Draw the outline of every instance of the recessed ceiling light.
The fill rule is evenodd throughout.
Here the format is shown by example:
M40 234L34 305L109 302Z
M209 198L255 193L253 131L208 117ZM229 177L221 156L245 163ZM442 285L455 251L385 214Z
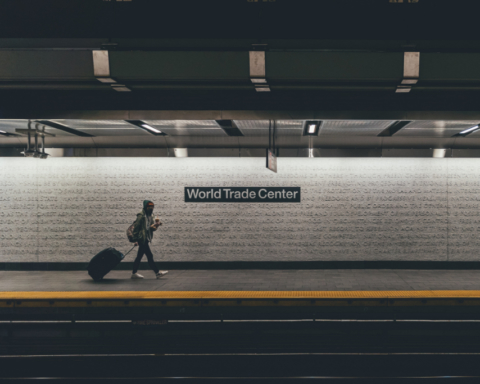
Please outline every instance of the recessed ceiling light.
M322 123L322 121L307 121L304 124L303 136L316 136L319 134L319 130Z

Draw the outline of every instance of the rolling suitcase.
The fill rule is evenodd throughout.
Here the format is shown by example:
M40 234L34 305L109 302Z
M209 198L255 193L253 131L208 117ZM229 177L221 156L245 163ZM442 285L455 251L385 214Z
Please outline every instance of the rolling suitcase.
M93 257L90 262L87 269L89 274L95 281L99 281L108 273L114 268L132 251L135 245L125 255L118 251L114 248L110 247L103 250Z

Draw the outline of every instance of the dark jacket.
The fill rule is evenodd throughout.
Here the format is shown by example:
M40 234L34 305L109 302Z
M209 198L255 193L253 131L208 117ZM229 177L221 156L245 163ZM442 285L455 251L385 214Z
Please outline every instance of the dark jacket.
M142 243L146 243L148 240L147 233L147 229L150 233L150 238L153 238L153 234L154 230L148 226L148 230L147 228L146 209L147 204L151 201L147 200L144 200L143 207L142 211L137 214L137 218L134 224L133 235L137 242Z

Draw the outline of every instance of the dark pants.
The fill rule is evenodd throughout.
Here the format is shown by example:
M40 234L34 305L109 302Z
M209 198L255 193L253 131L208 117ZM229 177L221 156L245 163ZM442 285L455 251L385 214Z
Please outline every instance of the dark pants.
M160 272L159 271L159 270L156 266L153 260L153 255L150 249L149 244L148 242L144 243L139 243L139 247L136 259L135 259L132 273L136 273L138 270L143 255L146 255L150 268L156 273Z

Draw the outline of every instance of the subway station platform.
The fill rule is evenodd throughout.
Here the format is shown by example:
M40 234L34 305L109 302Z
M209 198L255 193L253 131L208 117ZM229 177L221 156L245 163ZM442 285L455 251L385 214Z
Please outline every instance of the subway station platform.
M235 270L170 270L168 274L157 281L153 272L149 270L138 271L146 278L142 280L131 280L129 271L113 270L101 282L94 282L85 271L0 271L0 292L13 291L157 291L411 291L434 290L480 290L480 270L458 270L342 269L276 270L264 270L239 269Z
M0 271L0 320L52 319L63 320L113 319L118 320L209 320L240 319L469 319L480 319L480 271L474 270L225 270L205 271L195 270L174 270L159 280L155 279L152 271L143 271L145 280L131 280L128 271L112 271L102 282L94 282L84 271L49 271Z

